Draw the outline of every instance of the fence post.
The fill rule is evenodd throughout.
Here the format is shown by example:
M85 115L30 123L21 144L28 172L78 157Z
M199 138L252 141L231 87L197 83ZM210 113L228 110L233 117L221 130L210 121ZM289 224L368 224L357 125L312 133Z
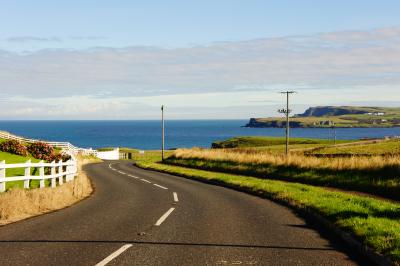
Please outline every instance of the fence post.
M74 162L71 158L68 162L70 163L69 168L69 180L72 181L74 180L76 170L74 164Z
M4 161L0 161L0 179L2 179L6 177L5 161L3 160ZM0 181L0 192L5 192L6 188L6 182L4 181Z
M73 171L73 174L70 176L72 176L72 180L74 180L75 176L76 178L78 174L78 161L76 160L72 160L73 164L73 166L71 167Z
M67 165L66 164L65 177L66 182L69 182L70 181L70 177L69 173L70 169L69 162L70 164L69 160L65 162Z
M24 181L24 189L29 189L30 185L31 166L31 160L27 160L29 161L26 161L27 167L26 166L24 175L26 179Z
M58 164L59 164L58 168L59 180L59 185L63 185L63 173L62 160L60 160Z
M40 166L39 168L40 184L40 188L44 188L45 186L45 179L44 181L45 175L44 166ZM44 163L42 159L40 162L40 164Z
M56 176L55 178L56 170L56 163L57 162L53 161L51 163L51 176L52 174L51 183L51 187L54 188L56 187Z

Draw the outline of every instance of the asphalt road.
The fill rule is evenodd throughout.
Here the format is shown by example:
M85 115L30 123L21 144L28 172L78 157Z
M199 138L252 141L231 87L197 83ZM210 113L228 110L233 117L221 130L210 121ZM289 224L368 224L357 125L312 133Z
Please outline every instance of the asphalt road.
M86 170L93 181L96 190L93 196L69 208L9 225L0 228L0 265L206 265L367 265L366 261L348 252L341 242L338 242L314 225L306 222L289 209L267 200L221 187L206 184L170 175L139 169L124 161L87 165Z

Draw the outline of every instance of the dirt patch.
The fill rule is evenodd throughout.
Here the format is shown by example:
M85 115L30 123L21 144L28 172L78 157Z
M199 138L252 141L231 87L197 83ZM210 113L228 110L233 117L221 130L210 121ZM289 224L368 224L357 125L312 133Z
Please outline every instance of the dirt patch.
M89 163L93 163L93 160L78 158L78 175L74 180L64 184L55 188L50 188L50 187L27 190L28 189L12 189L4 193L0 193L0 225L2 225L18 221L24 219L67 207L91 195L93 188L90 179L82 169L82 166Z

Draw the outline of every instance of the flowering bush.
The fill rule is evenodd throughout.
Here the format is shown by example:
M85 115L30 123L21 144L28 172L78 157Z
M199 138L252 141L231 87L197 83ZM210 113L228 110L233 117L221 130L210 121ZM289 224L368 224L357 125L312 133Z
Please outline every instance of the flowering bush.
M20 142L16 140L10 140L0 143L0 150L4 152L8 152L9 153L23 156L27 156L28 155L28 151L26 146Z
M28 150L29 152L34 158L47 161L53 161L56 155L53 147L50 145L46 143L40 142L35 142L37 143L33 143L28 146Z
M34 158L47 161L48 162L56 161L57 162L61 160L64 162L69 160L72 157L66 154L56 153L53 147L50 145L46 143L42 142L36 142L28 146L28 150L29 152Z
M61 161L65 162L71 159L71 156L66 154L62 154L58 153L60 154L55 154L52 156L51 156L49 161L55 161L57 162L61 160Z

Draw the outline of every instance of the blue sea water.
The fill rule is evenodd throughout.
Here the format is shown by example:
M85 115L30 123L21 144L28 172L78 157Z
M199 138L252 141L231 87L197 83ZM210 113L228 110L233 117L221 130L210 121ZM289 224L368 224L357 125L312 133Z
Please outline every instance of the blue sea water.
M149 149L160 149L161 143L161 125L160 121L155 121L150 121L0 121L0 130L4 130L19 135L31 138L53 141L67 141L77 146L86 148L113 147L121 146L148 150ZM284 129L276 128L247 128L241 127L249 121L246 120L169 120L165 122L166 128L166 149L185 147L209 147L213 141L222 140L232 137L239 136L284 136L285 132ZM386 136L400 135L400 128L349 128L345 129L339 128L335 130L338 139L380 138ZM291 137L301 137L320 138L327 139L332 138L332 129L317 129L295 128L291 130Z

